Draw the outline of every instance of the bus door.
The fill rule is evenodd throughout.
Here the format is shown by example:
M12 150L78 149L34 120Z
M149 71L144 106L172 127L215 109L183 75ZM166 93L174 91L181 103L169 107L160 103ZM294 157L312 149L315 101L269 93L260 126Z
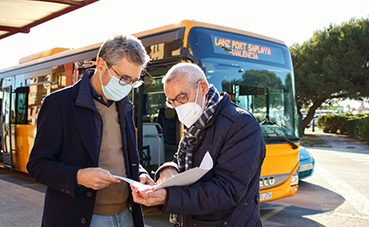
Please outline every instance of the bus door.
M1 124L2 128L1 133L1 139L2 147L1 151L2 161L4 167L11 169L12 171L14 166L13 167L12 146L12 132L11 121L12 115L11 117L12 110L11 106L12 94L12 87L11 86L7 87L4 87L2 91L3 98L2 103L2 107Z
M166 63L150 64L143 76L144 83L135 93L133 100L136 110L135 110L138 139L138 148L140 153L141 159L150 156L147 169L155 169L164 162L173 160L173 154L177 151L177 147L181 134L181 126L175 111L165 106L166 97L163 89L162 78L167 72L176 62L164 62ZM150 154L148 155L148 148Z

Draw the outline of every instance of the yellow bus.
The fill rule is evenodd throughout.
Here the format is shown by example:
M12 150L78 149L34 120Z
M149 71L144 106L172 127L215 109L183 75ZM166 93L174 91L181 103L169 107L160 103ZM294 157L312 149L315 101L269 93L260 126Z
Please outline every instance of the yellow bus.
M182 128L174 110L165 106L165 96L162 84L162 78L171 66L179 62L194 62L204 70L210 83L214 84L220 92L227 92L235 103L250 111L259 121L266 144L267 150L260 178L260 203L294 195L298 190L299 143L296 112L294 78L290 54L288 48L282 41L240 30L188 20L135 34L143 43L152 60L146 69L143 86L133 90L130 95L135 107L135 120L137 128L138 148L142 163L147 168L153 170L163 162L172 160L182 133ZM26 172L26 164L35 138L37 115L45 96L57 90L75 84L87 69L95 67L96 55L101 43L78 49L57 48L20 59L20 64L0 71L1 93L1 153L0 162L3 167Z

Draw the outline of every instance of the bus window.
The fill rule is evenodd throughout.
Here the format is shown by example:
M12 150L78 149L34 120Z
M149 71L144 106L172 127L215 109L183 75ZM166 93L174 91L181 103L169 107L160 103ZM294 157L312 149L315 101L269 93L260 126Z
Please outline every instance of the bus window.
M46 75L46 76L37 77L29 79L27 84L29 84L28 107L28 123L32 125L36 125L38 112L41 107L43 101L46 96L51 93L50 79L50 75Z
M184 31L183 27L173 31L169 31L164 33L160 33L149 37L142 37L140 38L142 42L146 48L146 51L150 57L152 61L157 60L166 59L178 56L180 55L180 50L183 45L183 35Z
M92 59L88 59L76 62L74 64L73 82L73 84L80 80L82 77L85 71L89 69L94 69L96 66L96 58L90 58Z
M20 87L15 90L16 95L15 108L15 124L27 124L27 112L28 94L28 87Z
M274 127L287 128L286 135L289 139L298 140L296 128L296 124L294 116L294 108L293 89L291 81L291 71L286 69L268 65L268 69L265 69L265 65L249 63L247 62L224 59L210 58L202 60L207 72L208 82L215 85L219 91L223 91L227 92L235 103L248 110L258 119L262 128L270 128L269 124L274 124ZM272 139L269 134L264 134L266 140ZM285 135L274 135L278 137Z
M165 95L162 84L162 79L164 75L162 71L155 68L149 68L144 76L144 98L143 121L148 122L157 123L159 111L161 108L165 107L166 96Z
M51 92L53 92L62 88L69 86L73 84L74 68L74 63L70 63L66 64L53 67L52 70L52 75Z

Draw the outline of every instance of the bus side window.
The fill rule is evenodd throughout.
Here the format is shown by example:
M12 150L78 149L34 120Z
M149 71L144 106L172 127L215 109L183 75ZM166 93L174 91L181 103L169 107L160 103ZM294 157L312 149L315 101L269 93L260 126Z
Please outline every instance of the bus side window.
M47 76L42 76L38 77L30 78L27 84L31 85L27 88L29 89L28 96L28 104L27 108L28 108L27 118L28 124L35 125L36 125L37 121L37 116L40 108L45 97L51 93L50 76L51 75L45 75Z
M18 124L27 124L27 117L28 95L28 87L20 87L15 90L16 95L15 110L15 123Z

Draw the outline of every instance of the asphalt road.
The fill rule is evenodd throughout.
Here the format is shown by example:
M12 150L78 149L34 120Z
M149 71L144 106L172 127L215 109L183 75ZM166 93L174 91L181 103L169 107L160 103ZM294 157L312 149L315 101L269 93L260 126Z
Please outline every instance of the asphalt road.
M335 227L346 226L369 227L369 148L367 145L347 137L333 134L324 134L314 133L309 136L315 136L316 142L305 144L308 151L312 153L315 158L316 164L314 174L310 177L300 182L298 193L294 196L266 203L261 203L261 216L264 227L287 226L300 226L304 227L321 226ZM26 174L0 169L0 227L29 226L40 226L42 212L44 191L45 187L31 180ZM158 227L173 226L168 223L168 216L161 213L155 208L144 208L144 212L147 226Z
M294 196L262 204L261 212L264 226L302 226L306 227L313 226L322 226L335 227L346 226L365 227L369 226L369 148L366 144L353 140L348 137L332 134L316 134L312 134L317 136L325 142L315 146L312 145L306 149L314 155L316 165L313 176L300 182L298 193Z

